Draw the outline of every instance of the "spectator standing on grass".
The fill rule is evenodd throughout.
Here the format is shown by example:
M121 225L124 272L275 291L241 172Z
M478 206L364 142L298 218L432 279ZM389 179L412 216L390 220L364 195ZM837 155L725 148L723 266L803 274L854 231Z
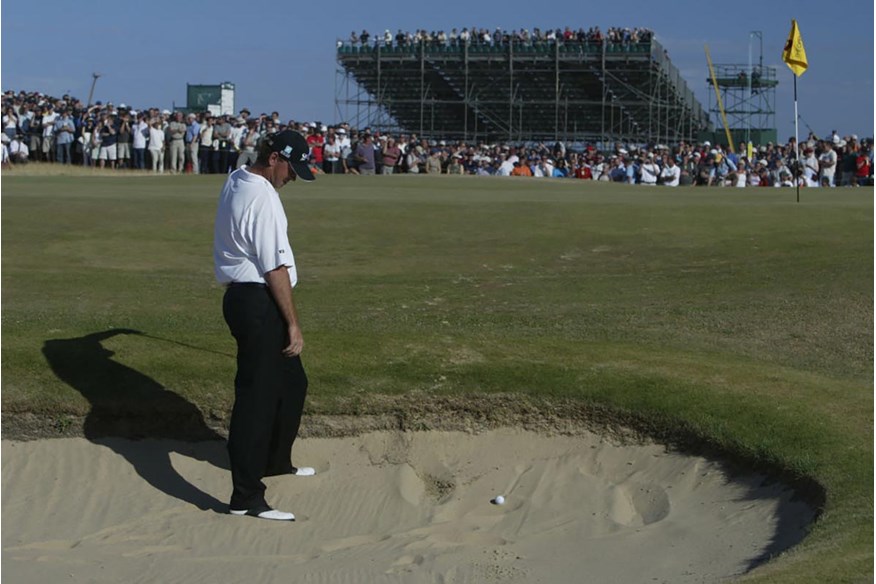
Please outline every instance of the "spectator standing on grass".
M310 148L310 157L311 163L321 169L323 168L324 153L325 139L324 134L320 125L315 125L310 131L306 138L307 143Z
M822 186L831 187L835 186L835 173L838 159L837 152L835 151L833 142L823 141L822 146L823 150L818 158L820 173L820 179Z
M86 143L89 150L89 161L88 165L92 167L96 166L98 164L101 141L100 130L100 120L94 120L89 119L89 123L91 126L91 133L90 140Z
M136 121L131 128L132 136L132 145L133 167L138 170L145 170L145 157L147 142L149 135L149 126L145 121L145 115L142 111L136 114Z
M165 133L162 129L162 121L158 118L154 118L149 130L149 152L151 160L151 167L153 172L158 173L164 173L164 167Z
M54 146L55 142L54 131L54 124L58 117L51 103L46 106L46 112L43 116L42 137L42 154L45 161L49 162L54 161Z
M671 154L666 155L665 165L660 175L661 177L661 184L665 186L676 187L680 185L681 171L680 167L676 165L674 156Z
M231 145L229 152L228 162L229 172L239 168L238 162L243 146L243 140L247 130L246 125L246 120L242 117L233 118L230 141Z
M199 174L199 147L200 125L197 120L197 116L193 113L188 113L186 117L186 131L184 141L185 141L186 163L190 166L192 174Z
M226 174L228 170L228 152L231 145L231 126L228 115L222 115L214 126L213 133L214 151L212 155L214 173Z
M8 136L10 140L18 133L19 125L19 117L15 112L14 108L10 106L6 108L5 113L2 118L3 131Z
M857 152L856 163L855 181L854 186L865 186L868 182L871 169L870 159L866 151L862 148Z
M426 161L425 170L426 174L433 174L440 175L442 172L442 165L440 157L440 149L434 147L431 151L429 156Z
M258 130L258 124L257 120L249 120L247 127L242 139L241 147L241 151L238 157L237 168L254 164L257 156L257 150L261 136Z
M641 184L646 185L656 185L658 181L658 177L660 176L660 168L655 162L653 153L648 153L645 161L640 165L641 179Z
M102 120L98 130L100 137L100 146L98 158L100 168L105 168L109 161L109 168L115 168L117 159L117 141L118 127L112 113L108 111L103 114Z
M371 134L369 133L364 135L363 139L357 146L354 154L354 158L357 163L357 168L358 174L365 175L375 175L375 151Z
M820 185L819 178L819 163L813 148L808 145L804 147L802 162L803 166L803 177L805 181L805 185L809 187L817 187Z
M185 136L187 131L187 127L183 120L183 113L178 111L173 114L173 120L169 122L167 131L170 154L170 171L174 174L179 174L184 172L185 164Z
M132 129L130 113L123 104L120 106L119 119L119 129L117 143L117 155L119 168L127 168L131 166Z
M401 151L394 138L389 137L386 142L385 146L382 150L382 174L387 175L393 174L401 156Z
M857 171L857 155L856 146L854 142L850 140L849 141L841 140L839 144L843 147L842 154L839 164L842 173L841 182L841 186L854 186L855 182L855 175Z
M203 123L201 126L199 137L199 169L201 174L207 174L212 172L211 163L212 157L213 129L214 125L212 116L208 111L204 116Z
M9 142L8 149L11 162L15 164L23 164L29 162L29 149L25 141L24 135L17 135Z
M340 168L339 168L341 156L341 148L336 136L334 133L330 133L327 138L327 141L323 150L324 157L323 166L323 171L327 174L333 174L341 172ZM384 164L384 170L386 167Z
M55 158L58 163L65 164L71 164L71 146L74 140L75 126L68 109L64 109L61 115L55 122L53 132L55 136L56 148L56 154Z
M47 110L44 108L34 108L33 115L28 125L28 131L29 149L34 160L39 161L41 157L42 131L43 117Z

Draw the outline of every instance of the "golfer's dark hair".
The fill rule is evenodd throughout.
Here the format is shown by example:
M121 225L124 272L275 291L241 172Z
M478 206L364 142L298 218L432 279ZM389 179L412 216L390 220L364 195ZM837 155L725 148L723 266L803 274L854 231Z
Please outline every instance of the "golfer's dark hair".
M256 163L258 165L264 166L268 164L268 160L272 152L273 152L270 145L268 145L267 141L263 140L258 148Z

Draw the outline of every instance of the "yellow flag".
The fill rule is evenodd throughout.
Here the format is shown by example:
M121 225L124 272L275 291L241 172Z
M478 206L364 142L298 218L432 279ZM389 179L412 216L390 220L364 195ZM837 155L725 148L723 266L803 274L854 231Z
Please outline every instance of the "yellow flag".
M798 77L804 73L808 67L807 59L803 43L796 20L792 19L792 25L790 33L785 45L782 55L783 60L793 72Z

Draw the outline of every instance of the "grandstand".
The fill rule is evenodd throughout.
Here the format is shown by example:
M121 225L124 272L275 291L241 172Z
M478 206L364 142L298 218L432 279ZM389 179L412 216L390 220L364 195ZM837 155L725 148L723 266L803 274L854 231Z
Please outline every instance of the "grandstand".
M404 131L427 137L475 141L537 141L654 143L696 139L701 132L712 130L710 118L656 39L626 44L603 42L533 42L446 44L419 42L401 47L377 43L362 46L340 41L337 48L338 72L336 107L340 116L358 127L370 127L384 131Z

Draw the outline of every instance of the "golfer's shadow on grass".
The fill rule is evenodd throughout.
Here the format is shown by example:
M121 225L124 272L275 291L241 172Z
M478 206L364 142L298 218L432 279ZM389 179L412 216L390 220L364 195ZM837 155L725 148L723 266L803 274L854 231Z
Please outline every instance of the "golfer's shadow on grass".
M227 506L189 482L173 468L170 455L175 452L210 463L222 469L228 469L229 465L223 437L207 425L200 410L196 406L148 376L113 359L114 353L103 346L104 341L118 335L143 333L130 329L113 329L76 338L47 340L43 347L43 353L56 376L83 395L91 403L91 409L84 422L84 436L91 441L110 448L128 460L140 476L156 489L204 510L226 512ZM153 439L148 442L139 442L143 438Z

